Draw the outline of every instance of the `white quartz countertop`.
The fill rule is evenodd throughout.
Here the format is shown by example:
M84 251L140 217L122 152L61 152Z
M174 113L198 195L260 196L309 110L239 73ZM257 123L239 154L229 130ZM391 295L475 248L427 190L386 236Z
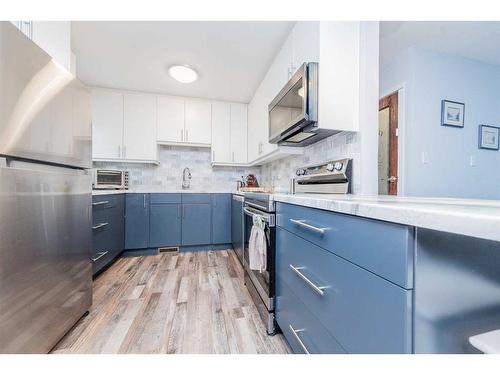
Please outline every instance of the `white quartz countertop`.
M191 193L195 194L195 193L199 194L206 193L224 193L229 194L233 192L230 190L225 191L219 190L173 190L169 191L161 190L138 190L131 189L127 190L92 190L92 195L100 195L121 194L140 193L144 193L148 194L149 193L153 194L158 193Z
M497 241L500 241L500 201L455 199L437 198L416 198L381 196L369 196L317 194L274 194L274 201L315 208L403 224Z

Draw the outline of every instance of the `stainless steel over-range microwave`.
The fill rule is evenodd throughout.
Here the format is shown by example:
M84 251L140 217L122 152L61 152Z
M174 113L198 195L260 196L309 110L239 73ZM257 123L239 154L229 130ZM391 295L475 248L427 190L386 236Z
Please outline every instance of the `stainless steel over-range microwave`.
M94 169L93 189L128 189L128 181L129 177L128 175L128 171L99 169Z
M318 119L318 63L311 62L309 63L304 63L295 73L288 82L269 105L269 142L285 145L298 146L302 146L317 141L310 138L315 138L315 125Z

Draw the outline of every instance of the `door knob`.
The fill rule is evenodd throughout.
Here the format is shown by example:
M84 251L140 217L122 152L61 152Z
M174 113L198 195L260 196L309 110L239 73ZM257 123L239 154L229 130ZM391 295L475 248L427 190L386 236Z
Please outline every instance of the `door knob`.
M391 176L386 180L391 183L393 182L396 182L397 181L397 177L395 176Z

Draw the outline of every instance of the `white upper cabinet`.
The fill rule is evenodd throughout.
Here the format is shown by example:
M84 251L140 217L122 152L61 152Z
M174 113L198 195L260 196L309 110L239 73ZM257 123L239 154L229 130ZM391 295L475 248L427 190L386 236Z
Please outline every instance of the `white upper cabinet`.
M121 161L153 163L157 163L157 99L155 95L94 88L91 92L92 127L93 131L92 138L92 146L93 160Z
M231 162L232 156L230 144L231 140L231 103L214 101L212 103L212 138L211 142L212 148L212 163L227 163Z
M125 93L124 99L123 154L123 158L128 160L141 161L152 161L157 160L157 135L156 131L157 117L157 99L155 95L136 93Z
M197 99L190 99L185 100L185 129L184 142L190 144L205 145L209 146L211 143L211 103L209 100Z
M92 154L94 159L118 160L122 158L123 128L123 110L124 112L123 93L109 90L91 89L91 96L92 118Z
M232 103L230 106L230 135L231 161L234 163L247 163L248 159L247 154L247 105L239 103Z
M292 31L293 48L292 55L292 74L305 62L319 62L319 22L313 21L305 21L303 22L297 22Z
M214 101L212 104L212 164L227 164L231 165L246 164L248 160L247 155L247 105L240 103L233 103Z
M180 143L184 142L185 122L185 99L180 97L168 96L158 96L158 126L157 130L158 134L158 143Z

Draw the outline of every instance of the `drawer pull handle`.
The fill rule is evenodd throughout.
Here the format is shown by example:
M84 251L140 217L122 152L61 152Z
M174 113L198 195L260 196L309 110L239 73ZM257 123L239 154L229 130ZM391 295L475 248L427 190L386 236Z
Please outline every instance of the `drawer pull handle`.
M95 229L93 230L98 229L106 226L109 224L106 222L102 223L100 223L92 227L92 229Z
M305 220L290 219L291 222L304 228L308 229L312 231L323 235L328 228L319 228L315 226L305 223Z
M303 350L305 354L310 354L309 350L307 348L300 338L299 333L305 331L305 329L294 329L292 325L290 323L289 328L290 330L297 341Z
M101 252L97 253L100 254L95 258L91 258L92 261L95 262L106 255L109 251L104 251L106 252Z
M92 203L93 206L97 206L107 204L110 202L108 201L100 201L98 202Z
M296 267L290 264L290 268L299 276L315 291L320 295L323 296L325 292L323 290L329 288L326 286L318 286L316 285L300 271L306 268L304 267Z

